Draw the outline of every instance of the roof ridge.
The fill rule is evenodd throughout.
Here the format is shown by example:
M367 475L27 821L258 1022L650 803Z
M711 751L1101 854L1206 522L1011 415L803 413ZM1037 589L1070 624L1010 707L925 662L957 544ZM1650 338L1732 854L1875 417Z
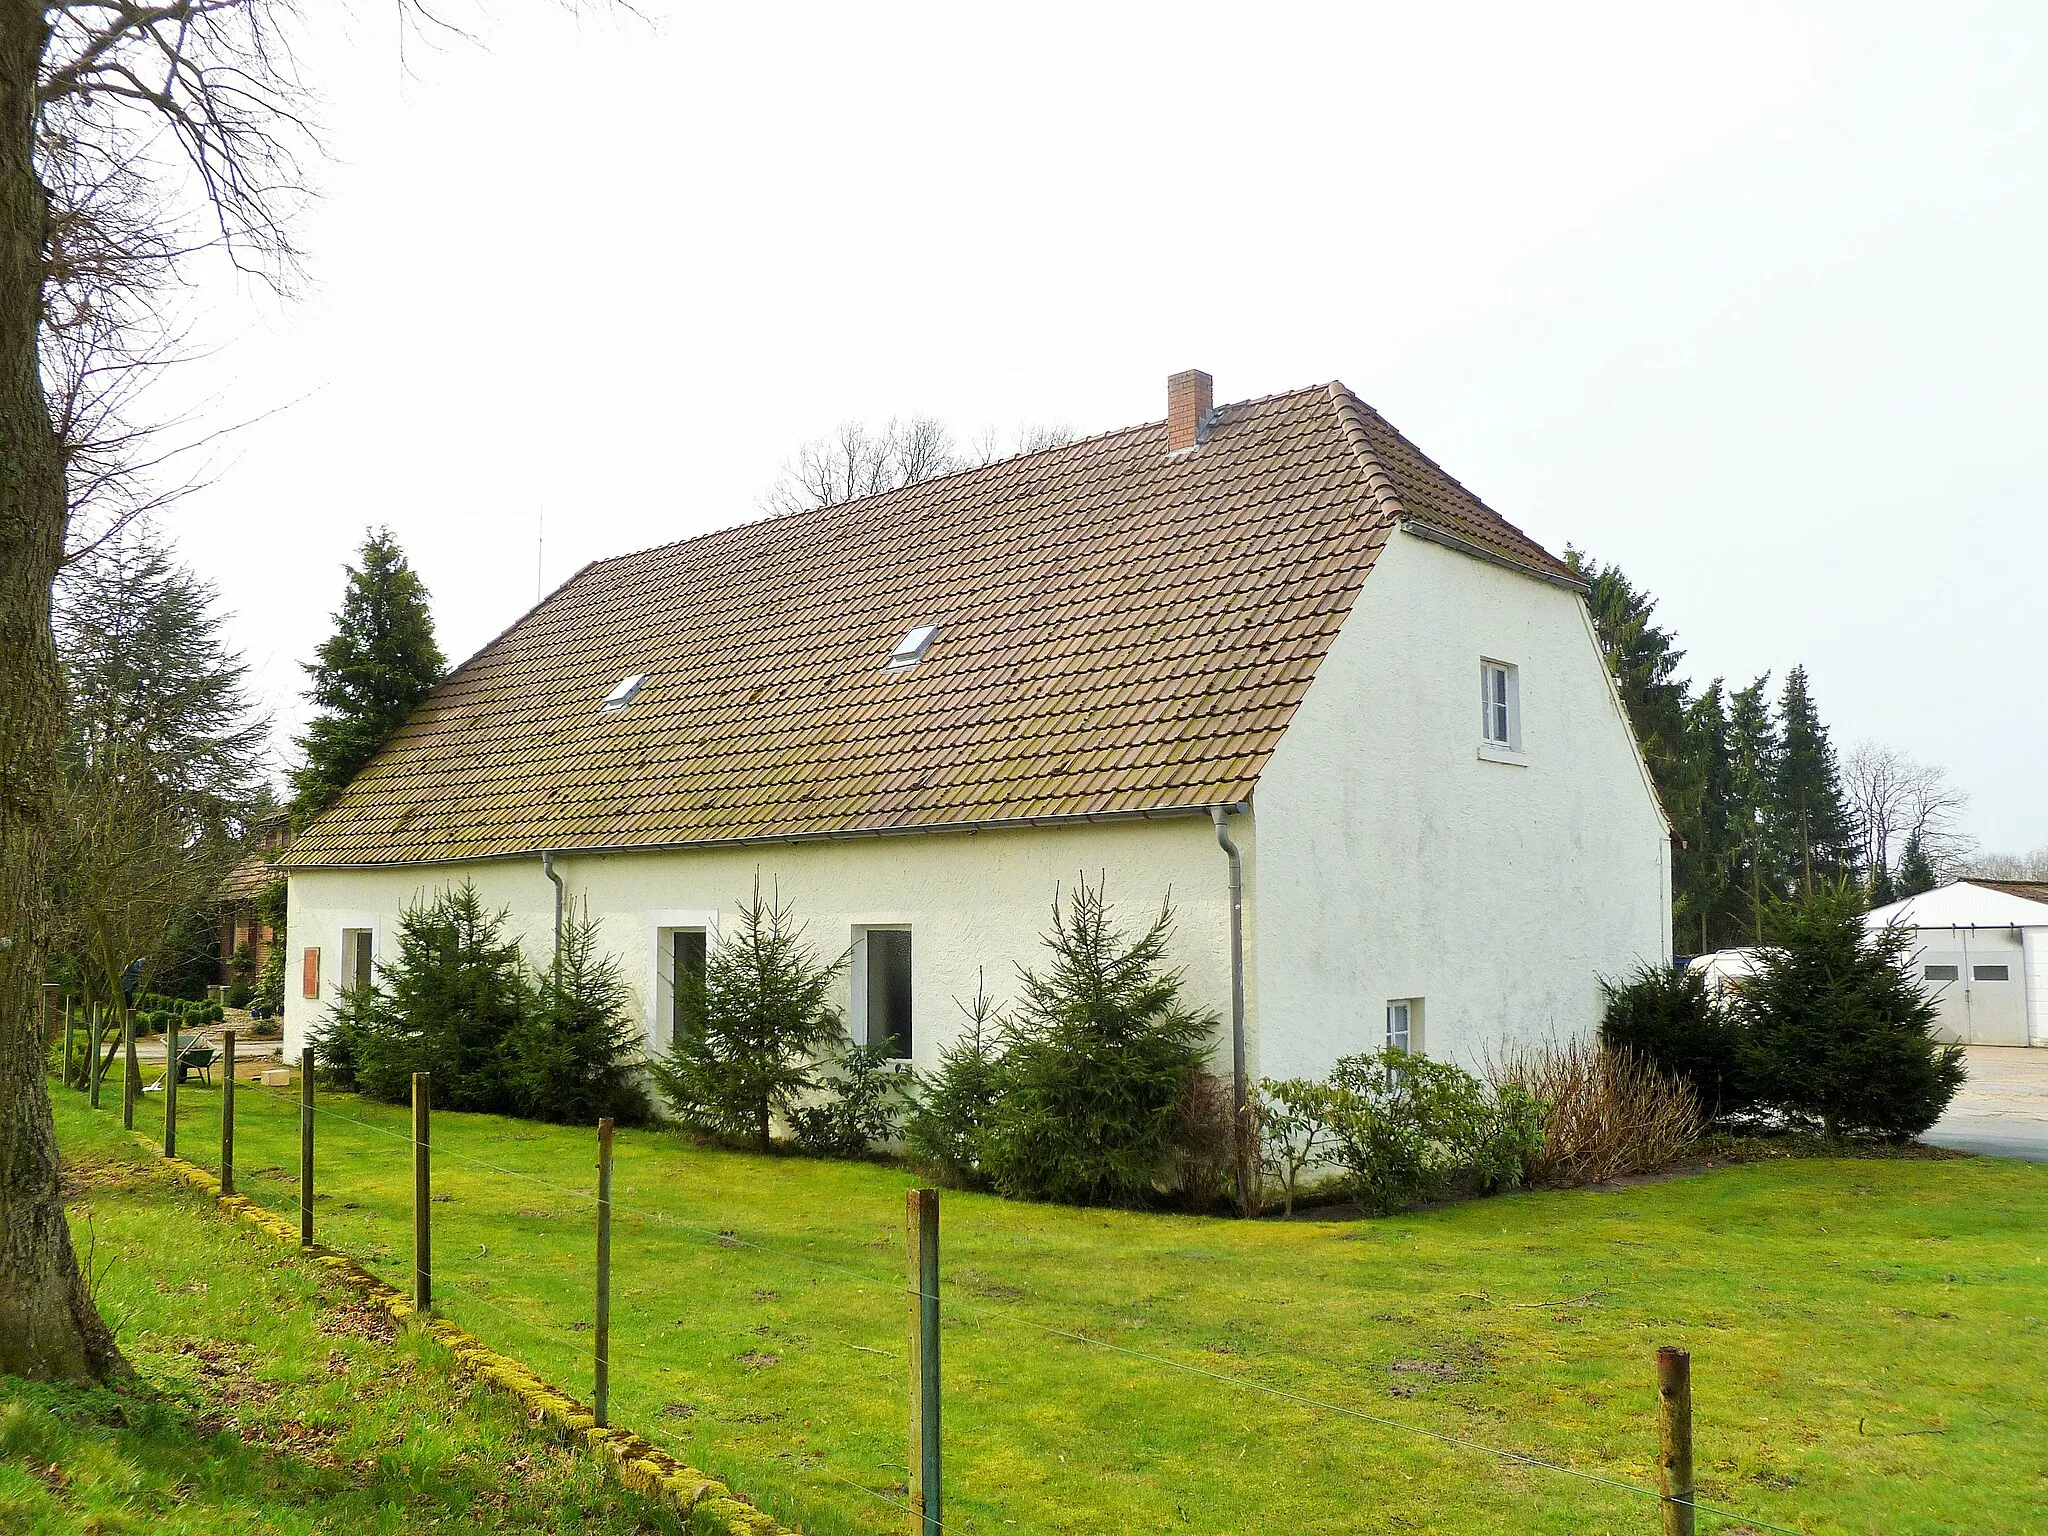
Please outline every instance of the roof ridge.
M1163 418L1109 429L1060 443L1045 445L961 468L902 486L790 512L770 512L691 535L591 560L587 566L609 565L704 540L726 536L770 524L848 511L889 498L902 496L953 480L1012 466L1025 459L1096 446L1119 438L1164 429L1167 421ZM1261 406L1312 394L1325 387L1312 385L1227 403L1218 412Z
M1358 413L1369 408L1340 380L1332 380L1325 388L1331 397L1342 432L1365 472L1367 488L1373 499L1375 508L1397 518L1406 519L1412 516L1397 493L1391 474L1375 452Z

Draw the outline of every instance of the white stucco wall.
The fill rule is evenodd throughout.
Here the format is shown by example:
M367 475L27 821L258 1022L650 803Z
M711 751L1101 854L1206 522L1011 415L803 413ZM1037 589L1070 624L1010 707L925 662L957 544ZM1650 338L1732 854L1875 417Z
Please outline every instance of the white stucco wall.
M1602 1008L1598 978L1669 957L1670 855L1668 835L1577 593L1403 534L1384 551L1256 791L1256 1013L1266 1021L1257 1069L1266 1076L1321 1075L1338 1055L1379 1048L1388 1000L1422 998L1422 1049L1474 1069L1502 1041L1569 1037L1595 1028ZM1483 657L1517 667L1522 763L1484 760L1480 747L1479 669Z
M1216 1060L1229 1069L1228 867L1206 816L974 833L876 837L733 848L557 857L569 898L600 920L605 945L620 959L645 1024L656 984L655 934L661 926L694 926L704 914L729 925L759 872L764 889L777 885L821 956L832 959L848 949L860 925L908 925L912 930L915 1064L928 1070L965 1021L954 1000L972 998L981 967L989 996L1002 1003L1017 997L1017 966L1044 967L1042 942L1055 892L1107 875L1109 896L1126 931L1143 931L1170 890L1177 920L1171 960L1185 971L1189 1000L1224 1020ZM510 928L533 963L544 965L551 950L553 892L536 857L426 867L298 870L290 878L286 1047L295 1054L306 1030L325 1015L339 989L342 930L374 926L379 962L392 957L398 913L423 895L471 878L488 905L511 910ZM320 1000L300 998L304 950L322 947ZM852 1020L852 968L839 981L839 1007Z

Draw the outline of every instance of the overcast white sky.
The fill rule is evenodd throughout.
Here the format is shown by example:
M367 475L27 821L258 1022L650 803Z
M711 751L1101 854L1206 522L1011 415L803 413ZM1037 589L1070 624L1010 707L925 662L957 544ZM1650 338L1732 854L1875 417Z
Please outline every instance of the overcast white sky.
M535 0L505 0L477 22L482 45L399 52L381 2L346 23L322 2L305 57L333 157L302 233L314 285L290 305L223 281L194 301L199 338L219 349L174 384L220 421L261 417L216 458L217 480L166 520L189 561L219 582L283 730L366 524L390 524L427 580L450 658L469 655L534 601L536 520L545 506L548 586L587 560L747 520L790 448L846 419L930 412L964 429L1059 421L1090 432L1162 417L1167 373L1202 366L1228 401L1340 377L1511 520L1556 550L1571 541L1621 565L1656 596L1698 679L1807 666L1839 747L1872 736L1946 766L1972 797L1969 828L1993 850L2048 845L2045 577L2048 573L2048 198L2048 6L1640 6L671 6L644 0L651 19L570 17Z

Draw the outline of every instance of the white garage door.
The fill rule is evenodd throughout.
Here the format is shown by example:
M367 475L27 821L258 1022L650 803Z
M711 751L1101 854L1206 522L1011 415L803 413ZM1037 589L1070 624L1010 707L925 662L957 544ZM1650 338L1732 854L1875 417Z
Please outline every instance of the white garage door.
M2023 952L2017 935L2004 930L1921 930L1923 944L1913 960L1924 986L1940 1012L1940 1034L1946 1039L1969 1044L2027 1045L2028 1039Z

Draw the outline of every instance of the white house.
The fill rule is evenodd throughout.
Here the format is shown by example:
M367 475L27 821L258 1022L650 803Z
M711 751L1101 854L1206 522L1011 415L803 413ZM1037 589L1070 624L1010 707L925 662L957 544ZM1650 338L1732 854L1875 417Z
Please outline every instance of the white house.
M1056 892L1099 874L1132 929L1170 898L1188 994L1219 1017L1218 1067L1228 1071L1234 1017L1250 1075L1312 1074L1392 1038L1471 1065L1502 1042L1584 1034L1598 1022L1600 977L1669 957L1670 833L1599 651L1578 578L1430 461L1340 383L1214 408L1206 373L1170 379L1167 418L875 496L590 564L445 680L289 853L293 1048L347 983L390 955L397 914L431 891L471 879L544 964L562 899L586 906L634 979L651 1051L671 1034L676 967L698 966L758 876L777 887L824 954L852 953L840 996L855 1038L893 1038L929 1068L981 976L999 1001L1035 963Z
M1963 879L1872 911L1867 920L1874 927L1894 922L1915 931L1912 964L1940 1011L1943 1037L1968 1044L2048 1045L2048 882Z

